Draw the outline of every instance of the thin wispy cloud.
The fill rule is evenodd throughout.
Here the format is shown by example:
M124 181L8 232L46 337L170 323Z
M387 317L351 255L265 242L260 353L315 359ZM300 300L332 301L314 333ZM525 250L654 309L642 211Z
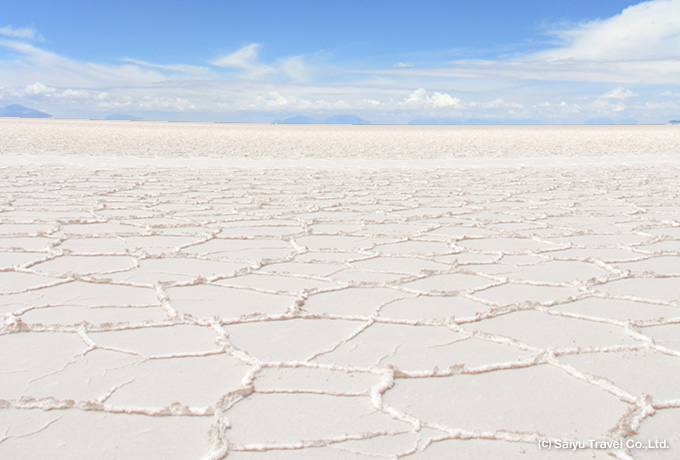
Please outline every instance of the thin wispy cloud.
M413 69L403 66L394 66L396 69L381 71L386 73L438 78L491 78L496 77L532 80L633 83L642 84L671 84L680 81L680 20L680 0L653 0L629 7L613 17L550 30L545 33L558 38L558 43L544 50L508 59L491 60L487 59L449 61L447 66Z
M277 66L280 71L294 81L299 82L310 82L314 73L314 69L303 56L291 56L280 59L277 63Z
M7 37L13 38L34 40L42 40L42 37L38 34L34 28L30 27L24 27L18 28L11 26L2 26L0 29L0 35Z
M522 61L529 63L544 63L547 70L545 77L549 79L569 77L574 80L643 83L674 83L680 81L680 11L680 0L655 0L641 3L627 8L619 14L607 19L590 21L571 28L554 30L550 32L561 40L561 45L529 56Z
M625 61L634 60L655 61L661 59L677 59L680 54L680 3L676 0L658 0L645 2L624 9L621 13L610 18L591 21L568 28L553 29L549 33L559 38L562 42L561 46L539 53L535 56L556 60L572 59L577 60L590 60Z
M9 85L14 85L35 81L47 81L50 86L65 86L87 88L96 88L104 86L141 85L167 80L166 74L154 69L144 68L138 65L128 64L117 65L85 62L69 58L25 42L14 40L0 40L0 47L8 48L20 54L20 58L4 62L0 61L0 78Z
M260 45L256 43L252 43L245 46L232 53L219 57L210 62L211 64L220 67L231 67L247 69L257 66L256 60L257 58Z
M215 77L215 74L206 66L200 66L184 64L157 64L138 59L130 58L120 58L121 62L132 64L141 68L153 69L177 74L183 78L202 78Z
M214 66L238 70L243 71L247 78L260 78L267 74L271 73L275 70L271 66L258 62L258 56L261 45L256 43L251 43L231 53L219 57L209 62Z
M315 68L306 57L301 55L281 57L272 62L263 62L259 57L263 45L256 43L251 43L231 53L219 57L210 61L210 64L217 67L236 70L241 72L240 76L250 79L259 79L266 78L275 79L279 77L284 77L296 82L310 82L315 72Z

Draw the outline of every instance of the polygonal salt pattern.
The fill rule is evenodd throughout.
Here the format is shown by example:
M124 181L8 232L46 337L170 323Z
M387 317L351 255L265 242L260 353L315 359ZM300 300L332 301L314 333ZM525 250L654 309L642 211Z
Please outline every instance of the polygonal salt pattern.
M679 260L680 170L676 164L557 166L490 168L205 168L144 165L132 168L15 165L0 167L1 183L13 193L0 212L0 458L104 458L116 449L119 458L341 459L410 458L418 459L461 458L671 458L680 448L678 437L680 334ZM671 450L597 449L563 452L539 450L537 441L548 439L667 439Z

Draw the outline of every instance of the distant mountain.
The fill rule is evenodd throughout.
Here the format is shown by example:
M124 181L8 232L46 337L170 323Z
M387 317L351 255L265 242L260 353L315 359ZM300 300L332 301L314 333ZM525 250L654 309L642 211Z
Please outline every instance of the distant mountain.
M52 118L52 115L33 109L22 106L23 105L13 104L0 109L0 117L15 117L38 118Z
M667 123L670 124L680 124L680 120L671 120Z
M409 121L408 124L413 125L516 125L539 124L541 123L537 121L528 119L517 119L513 120L503 119L498 120L494 119L472 118L442 118L437 117L433 118L420 118Z
M309 117L301 115L297 115L281 120L277 121L277 123L292 124L308 124L315 123L315 120Z
M409 121L408 124L413 125L456 125L479 124L489 124L488 120L484 120L452 118L420 118Z
M302 115L297 115L281 120L274 121L277 123L292 124L370 124L371 122L354 115L346 115L342 114L323 119L317 119Z
M324 119L322 123L331 124L371 124L368 121L357 116L351 115L337 115Z
M616 120L608 118L598 118L594 119L589 119L584 122L584 124L592 125L597 124L601 124L605 125L610 124L636 124L640 123L637 120L629 118L619 119Z
M143 118L137 117L132 115L122 114L112 114L104 118L107 120L143 120Z

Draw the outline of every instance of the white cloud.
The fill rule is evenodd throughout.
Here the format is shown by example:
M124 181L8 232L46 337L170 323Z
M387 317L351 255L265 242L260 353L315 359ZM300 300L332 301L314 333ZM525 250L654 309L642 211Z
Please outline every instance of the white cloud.
M470 102L469 105L471 107L477 107L487 109L498 109L502 108L509 109L523 109L525 105L521 104L512 102L507 102L501 98L497 98L493 100L486 102Z
M403 104L408 105L426 105L435 108L456 107L460 106L461 102L458 98L453 97L447 93L435 92L431 95L423 88L419 88L411 93L404 101Z
M601 98L608 99L625 99L638 96L638 94L628 89L621 87L612 90L600 96Z
M680 21L672 21L680 0L654 0L631 7L611 18L581 24L555 31L560 43L544 51L501 60L460 60L433 68L425 68L423 63L397 62L378 69L351 69L329 61L330 56L322 51L313 54L266 57L261 44L249 43L204 65L153 63L129 57L110 63L80 61L47 50L28 40L38 35L34 31L0 27L0 46L14 51L9 58L0 59L0 99L42 103L44 110L59 116L59 106L83 113L100 113L111 110L134 114L138 111L155 111L170 114L174 111L199 111L204 114L229 114L239 120L239 113L257 113L273 119L281 113L320 114L351 113L373 121L407 122L418 117L501 119L509 115L514 119L577 122L597 116L608 116L622 112L628 117L635 117L644 110L646 114L663 113L661 121L675 117L680 109L680 57ZM642 115L640 121L654 121L652 117ZM601 82L595 86L573 82ZM653 88L647 84L667 83Z
M273 71L272 67L258 62L257 58L261 45L256 43L252 43L241 48L234 52L217 58L210 62L214 66L241 70L246 72L248 78L257 78Z
M437 108L448 107L456 107L460 105L460 100L451 96L446 93L442 93L436 92L431 96L430 101L433 107Z
M278 66L281 72L282 72L294 81L303 82L310 81L313 71L311 67L302 56L292 56L283 58L278 61Z
M549 59L581 59L610 61L617 60L645 60L675 58L680 57L680 0L652 0L628 7L619 14L608 19L591 21L568 29L558 30L551 32L563 41L563 46L538 54Z
M581 105L577 104L573 104L567 108L569 113L578 113L582 111L583 109L583 107Z
M614 81L634 83L663 83L680 81L680 16L680 0L652 0L626 8L620 13L610 18L592 21L567 29L552 31L562 42L560 46L528 56L523 62L545 66L542 72L539 68L537 75L541 78L552 79L561 76L570 80L593 81Z
M292 101L287 98L283 96L278 92L272 91L269 99L265 99L265 103L270 107L283 107L289 105Z
M34 82L36 83L30 84L25 86L24 91L25 94L31 96L37 96L45 94L49 94L55 92L55 88L49 87L39 82Z
M419 88L411 93L404 102L406 104L422 103L427 101L427 91L423 88Z
M449 62L449 67L427 69L423 68L414 69L397 67L380 71L375 73L425 78L458 78L475 79L488 82L500 79L514 79L571 82L613 82L629 84L677 84L680 79L680 0L652 0L629 7L613 17L589 22L550 32L559 38L559 44L545 50L505 60L460 60Z
M55 95L58 97L66 99L73 99L71 100L80 99L86 99L93 98L93 91L83 90L66 89Z
M489 108L495 108L506 107L507 105L505 101L501 98L497 98L485 104L484 103L484 107Z
M300 55L283 57L271 63L263 63L258 58L261 45L256 43L252 43L241 48L234 52L217 58L209 63L218 67L235 69L243 72L246 77L250 79L257 79L267 76L271 77L280 76L284 76L295 82L309 82L317 71L310 63L307 57Z
M251 43L230 54L222 56L210 62L212 64L221 67L250 68L256 65L255 63L260 45L256 43Z
M0 80L9 85L24 85L28 81L41 81L48 86L59 87L71 87L92 88L105 86L132 85L145 85L164 81L169 79L168 75L158 70L143 68L135 64L112 65L77 61L37 47L28 43L10 40L0 40L0 46L11 49L19 53L22 57L9 61L0 61Z
M135 65L135 66L162 71L165 71L176 74L180 74L182 78L211 78L215 76L209 68L200 66L181 64L155 64L142 60L131 58L121 58L120 61Z
M35 38L40 39L40 37L34 29L29 27L20 28L16 28L12 26L5 26L0 28L0 35L12 38L27 39L33 39Z

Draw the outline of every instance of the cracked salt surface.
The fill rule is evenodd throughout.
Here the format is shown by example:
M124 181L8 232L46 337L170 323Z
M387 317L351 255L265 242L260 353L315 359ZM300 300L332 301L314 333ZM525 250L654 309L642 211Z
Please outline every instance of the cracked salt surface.
M3 119L0 219L0 458L328 459L553 458L674 458L679 455L680 283L680 131L672 127L332 127L104 122ZM669 450L618 448L572 452L538 450L538 440L668 440ZM139 145L153 146L152 156L139 156ZM357 152L368 144L377 148L363 158ZM181 138L191 150L177 150Z

